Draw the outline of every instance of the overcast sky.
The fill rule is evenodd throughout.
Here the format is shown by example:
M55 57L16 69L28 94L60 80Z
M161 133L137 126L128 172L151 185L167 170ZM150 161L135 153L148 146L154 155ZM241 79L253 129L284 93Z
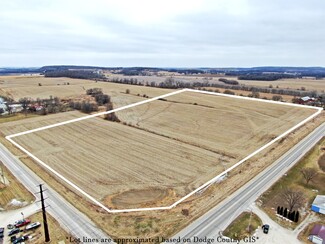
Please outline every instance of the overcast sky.
M271 65L282 66L325 66L325 0L161 0L23 0L0 0L0 66L37 66L63 64L113 66L187 67L245 67Z

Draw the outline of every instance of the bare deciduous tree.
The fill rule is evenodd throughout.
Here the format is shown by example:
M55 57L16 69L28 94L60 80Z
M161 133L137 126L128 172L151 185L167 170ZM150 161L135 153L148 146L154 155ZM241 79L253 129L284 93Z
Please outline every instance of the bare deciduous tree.
M114 112L112 113L105 114L105 119L111 121L116 122L120 122L119 118L118 118ZM113 105L111 102L106 105L106 110L108 111L113 110Z
M282 192L281 196L282 198L286 203L288 207L290 213L293 209L297 209L303 205L305 201L305 200L303 192L293 189L287 188Z
M22 106L23 110L26 116L27 114L27 109L29 105L31 102L31 98L24 97L24 98L19 99L19 102Z
M314 168L303 168L302 167L301 172L303 176L306 181L306 184L310 184L309 183L318 173L316 169Z

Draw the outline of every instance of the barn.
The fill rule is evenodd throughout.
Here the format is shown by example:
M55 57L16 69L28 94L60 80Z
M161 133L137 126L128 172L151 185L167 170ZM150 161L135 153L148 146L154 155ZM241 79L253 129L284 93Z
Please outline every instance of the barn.
M317 213L325 214L325 195L317 195L312 204L311 209L313 211Z

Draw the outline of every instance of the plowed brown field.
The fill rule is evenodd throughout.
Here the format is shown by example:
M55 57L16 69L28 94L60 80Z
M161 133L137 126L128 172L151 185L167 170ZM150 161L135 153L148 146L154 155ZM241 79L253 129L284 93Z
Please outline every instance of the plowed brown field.
M255 150L315 112L316 110L273 104L187 92L167 98L167 101L155 101L116 113L123 123L110 122L98 117L73 123L13 138L14 140L62 175L111 208L129 208L168 205L198 187ZM6 124L2 124L2 131L7 135L57 121L61 120L57 114L55 118L50 116L33 118ZM79 117L80 113L65 113L67 118Z

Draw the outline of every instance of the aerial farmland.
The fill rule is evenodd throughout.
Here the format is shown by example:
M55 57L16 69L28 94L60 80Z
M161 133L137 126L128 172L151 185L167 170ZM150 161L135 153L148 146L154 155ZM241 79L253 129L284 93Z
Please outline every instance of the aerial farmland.
M58 113L43 115L33 113L5 115L1 124L1 141L21 158L24 163L64 195L82 211L86 213L108 233L114 236L126 236L137 233L139 217L143 224L152 222L152 227L147 230L152 236L174 234L180 222L185 225L225 197L225 192L235 191L237 185L242 185L267 166L269 162L295 143L298 138L309 130L308 127L284 138L226 174L222 173L256 150L315 113L315 109L270 102L263 100L246 99L236 96L224 96L214 92L206 94L199 92L186 91L159 99L155 98L178 90L138 85L121 84L83 79L59 78L49 78L36 76L2 76L0 90L2 95L18 101L27 97L34 103L53 97L66 107L71 100L89 100L88 90L95 88L110 96L112 104L111 109L119 109L114 113L118 119L114 122L105 118L106 106L99 106L99 110L86 114L70 108ZM83 118L88 115L92 117L70 123L13 137L12 141L27 151L21 152L4 137L63 122ZM140 209L164 208L171 206L181 200L177 205L169 210L144 212ZM191 212L190 219L183 214L179 215L184 209ZM183 76L189 83L198 79L189 76ZM311 128L323 119L318 118L310 123ZM140 212L128 213L113 213L134 209ZM142 79L155 80L156 76L149 76ZM123 228L115 228L117 219ZM30 157L25 152L31 153L37 160ZM213 180L218 174L223 176ZM133 106L136 102L142 104ZM46 168L51 168L56 174Z
M175 244L250 243L258 244L295 243L322 238L319 226L325 227L322 211L312 212L325 193L321 183L324 182L325 86L324 33L323 29L325 1L316 0L311 3L304 1L240 1L236 0L202 1L130 1L37 1L1 0L0 5L0 24L2 36L0 46L0 243L88 243L147 244L171 243Z
M193 191L243 158L314 113L313 109L266 103L262 101L244 101L235 97L223 97L212 95L188 92L183 93L122 110L116 113L120 121L116 122L107 121L100 117L96 117L19 136L13 139L19 144L49 166L106 206L110 209L124 209L168 206ZM7 135L50 124L50 120L42 118L33 118L24 121L24 126L15 123L3 124L3 132ZM65 115L66 120L80 116L80 113L70 112Z

